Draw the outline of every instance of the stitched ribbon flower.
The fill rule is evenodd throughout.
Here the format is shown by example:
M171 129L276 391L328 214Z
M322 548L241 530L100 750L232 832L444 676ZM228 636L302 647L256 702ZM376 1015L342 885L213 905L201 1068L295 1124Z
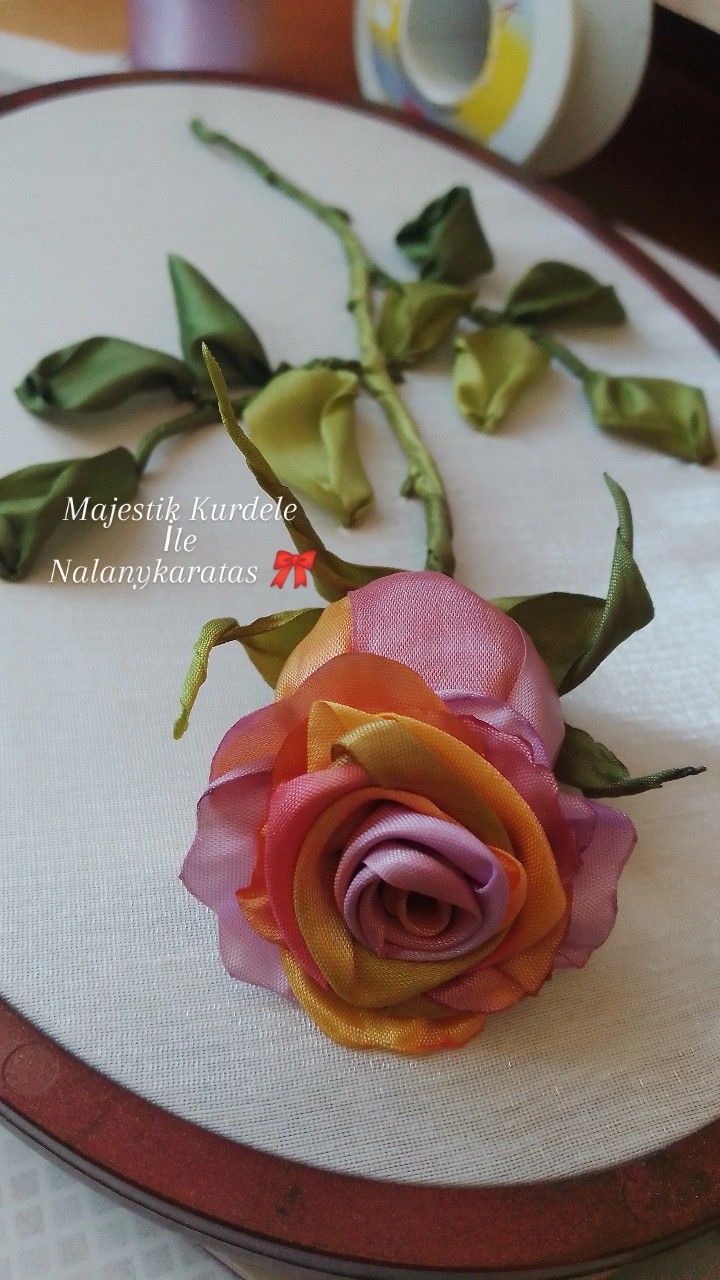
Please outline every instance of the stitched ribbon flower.
M635 842L635 829L624 815L607 806L561 791L551 769L565 732L558 697L547 670L523 629L507 615L451 579L435 573L399 573L378 579L328 607L280 673L275 703L242 719L227 732L214 758L209 785L199 804L197 835L182 872L187 888L218 914L222 958L230 974L296 999L328 1036L347 1046L419 1053L459 1046L481 1031L487 1017L537 993L558 966L581 966L608 935L615 920L617 878Z

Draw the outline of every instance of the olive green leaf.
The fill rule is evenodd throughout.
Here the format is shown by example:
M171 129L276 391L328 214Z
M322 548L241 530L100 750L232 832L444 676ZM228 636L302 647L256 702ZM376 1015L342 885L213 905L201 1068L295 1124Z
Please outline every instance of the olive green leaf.
M384 356L390 363L411 365L436 348L449 336L475 296L474 291L432 281L418 281L386 292L377 327L377 338Z
M505 310L506 316L516 322L531 324L568 321L583 325L615 325L623 323L626 318L625 312L612 286L600 284L593 276L577 267L559 261L543 261L530 268L510 294Z
M192 660L180 695L181 711L174 725L174 737L178 739L183 736L188 726L190 714L201 687L207 678L210 653L216 646L233 641L240 641L258 671L273 688L287 659L314 626L323 612L319 607L277 613L242 626L233 618L214 619L204 625L195 645Z
M605 798L638 794L660 788L663 784L705 772L705 768L690 766L664 770L640 777L631 777L628 770L609 748L598 742L583 730L566 725L565 737L553 769L559 782L578 788L586 797Z
M17 580L25 576L45 543L59 524L63 523L68 507L68 499L72 498L76 507L87 496L91 503L129 502L136 494L139 476L135 458L125 448L117 448L108 452L87 458L74 459L28 467L0 479L0 577Z
M260 339L247 321L201 272L187 261L176 255L168 255L168 265L174 293L182 347L186 362L197 384L209 388L210 382L202 355L202 341L212 346L229 382L240 387L263 386L271 375L270 365Z
M567 693L585 680L627 638L652 620L654 609L641 573L633 557L633 531L631 511L626 494L612 478L606 475L605 480L614 501L619 521L607 595L605 599L584 595L561 592L499 600L493 602L518 622L529 635L549 669L560 694Z
M249 434L279 478L330 510L346 527L354 524L367 508L373 496L357 447L354 408L360 381L354 373L324 367L293 369L278 375L254 397L245 412L244 419Z
M192 389L192 378L184 364L170 355L117 338L99 336L86 339L46 355L26 376L16 390L16 394L25 407L38 416L48 412L73 413L93 412L117 406L135 394L167 388L179 399L188 398Z
M315 531L299 501L288 487L282 483L260 451L237 421L223 376L218 364L208 349L203 347L204 356L216 396L223 424L233 442L243 455L250 470L263 490L275 501L280 501L283 514L290 507L295 509L292 516L284 515L286 528L298 552L315 551L315 560L311 571L316 588L324 598L331 601L341 598L350 590L363 586L377 578L397 571L391 568L361 565L345 561L328 550Z
M667 379L623 376L613 377L600 372L592 372L585 378L584 389L596 424L603 430L611 434L631 439L684 460L703 464L712 462L716 456L711 434L708 409L704 394L699 388Z
M403 226L396 235L396 242L405 255L419 270L422 278L462 285L491 270L494 264L494 259L478 218L470 191L466 187L456 186L426 206L417 217Z
M549 356L520 328L510 325L500 325L460 336L456 339L456 353L453 376L455 401L459 410L472 425L484 432L492 432L528 387L544 373L549 363Z
M0 578L6 579L12 575L19 558L18 540L13 525L6 516L0 514Z

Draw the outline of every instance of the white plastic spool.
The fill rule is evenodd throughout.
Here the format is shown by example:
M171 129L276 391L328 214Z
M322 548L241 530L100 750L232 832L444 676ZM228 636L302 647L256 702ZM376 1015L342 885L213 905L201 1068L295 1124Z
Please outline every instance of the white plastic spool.
M363 91L371 100L409 109L487 145L510 160L543 176L575 168L599 149L624 121L640 86L648 56L652 23L652 0L478 0L357 0L355 15L356 62Z

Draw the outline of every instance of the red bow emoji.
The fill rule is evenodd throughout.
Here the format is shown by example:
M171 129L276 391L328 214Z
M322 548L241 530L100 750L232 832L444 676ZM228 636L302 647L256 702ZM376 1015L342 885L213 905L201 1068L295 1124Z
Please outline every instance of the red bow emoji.
M295 554L282 550L277 552L273 568L279 571L271 582L271 586L282 588L292 568L294 571L294 589L307 586L307 579L306 570L313 567L316 556L315 550Z

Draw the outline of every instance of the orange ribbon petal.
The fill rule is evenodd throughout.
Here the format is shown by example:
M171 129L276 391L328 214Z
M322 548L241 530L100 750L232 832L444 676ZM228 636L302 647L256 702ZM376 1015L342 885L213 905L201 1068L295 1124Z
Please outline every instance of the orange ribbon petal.
M334 657L351 652L352 645L350 604L347 596L326 607L314 627L295 648L287 660L280 674L276 687L276 697L281 700L290 697L317 668Z
M482 1030L485 1022L484 1015L453 1014L439 1019L435 1013L424 1016L403 1016L394 1011L369 1010L348 1004L333 992L324 991L305 974L300 966L289 953L283 952L282 962L294 995L303 1008L327 1036L347 1048L384 1050L404 1054L424 1054L456 1048L465 1044Z

